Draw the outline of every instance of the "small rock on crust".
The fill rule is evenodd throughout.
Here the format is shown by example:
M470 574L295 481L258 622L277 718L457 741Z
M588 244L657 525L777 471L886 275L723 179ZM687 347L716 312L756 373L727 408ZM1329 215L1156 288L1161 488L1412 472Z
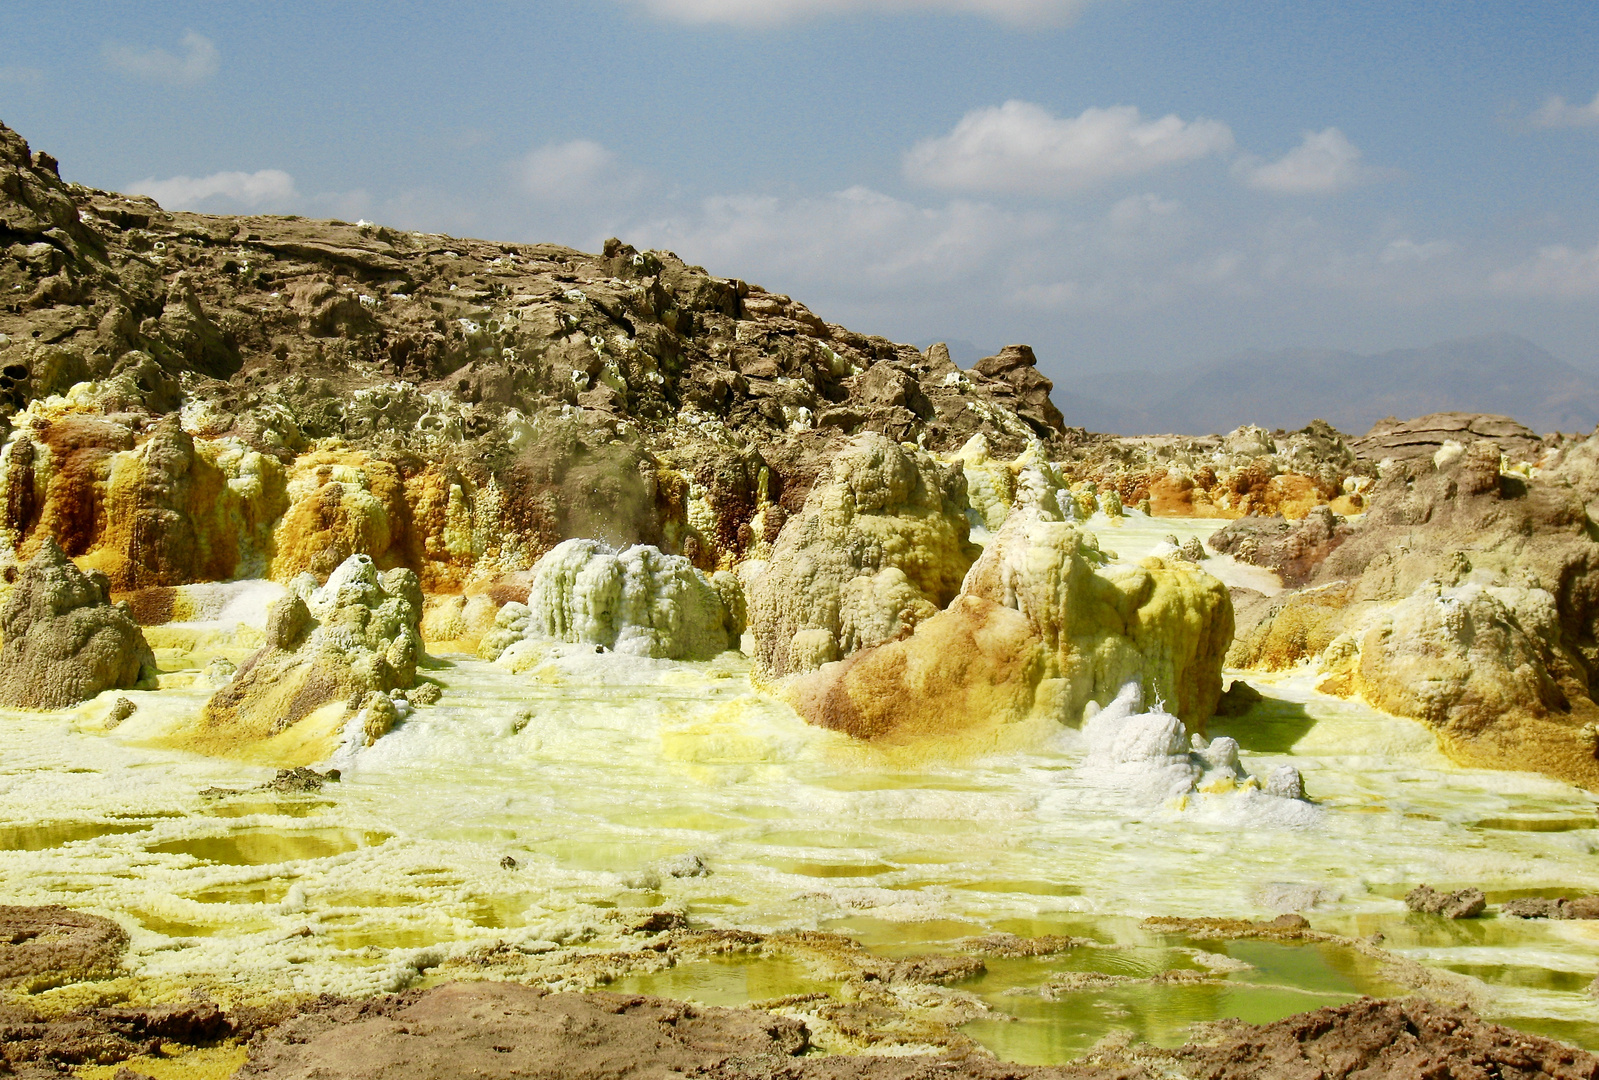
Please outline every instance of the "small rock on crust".
M1485 896L1479 889L1469 888L1449 893L1439 892L1426 885L1420 885L1405 896L1405 903L1411 910L1419 913L1439 915L1451 919L1472 918L1481 915L1486 906Z
M113 703L105 720L105 727L109 730L119 726L137 711L137 707L132 701L125 697L118 697Z
M1267 780L1264 791L1268 794L1284 798L1303 801L1307 798L1301 774L1295 767L1285 764L1273 770Z
M659 866L661 872L671 877L678 878L707 876L712 872L700 856L689 852L662 860Z
M1527 898L1508 901L1500 909L1501 915L1529 919L1547 918L1552 919L1599 919L1599 895L1569 900L1565 899Z
M273 779L260 786L262 790L290 793L307 793L319 791L326 782L339 780L339 775L336 769L321 774L305 766L289 769L280 769Z

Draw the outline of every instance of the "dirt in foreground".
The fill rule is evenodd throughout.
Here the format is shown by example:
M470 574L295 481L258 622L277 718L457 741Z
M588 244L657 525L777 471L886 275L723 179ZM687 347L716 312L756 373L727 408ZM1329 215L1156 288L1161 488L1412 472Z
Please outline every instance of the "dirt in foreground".
M96 1010L65 1018L31 1019L12 1008L0 1015L0 1075L57 1076L77 1066L133 1060L117 1074L123 1080L139 1080L138 1057L160 1047L246 1040L249 1052L239 1080L302 1080L336 1077L354 1080L442 1080L462 1077L597 1080L697 1077L714 1080L1153 1080L1164 1078L1323 1080L1599 1079L1599 1056L1483 1021L1470 1012L1417 999L1361 1001L1301 1014L1261 1027L1231 1021L1207 1026L1200 1040L1174 1050L1107 1043L1076 1065L1043 1068L1005 1064L977 1054L845 1057L810 1054L810 1034L802 1020L760 1010L704 1007L642 995L552 993L514 983L455 983L360 1001L322 999L283 1019L255 1015L230 1018L207 1006Z

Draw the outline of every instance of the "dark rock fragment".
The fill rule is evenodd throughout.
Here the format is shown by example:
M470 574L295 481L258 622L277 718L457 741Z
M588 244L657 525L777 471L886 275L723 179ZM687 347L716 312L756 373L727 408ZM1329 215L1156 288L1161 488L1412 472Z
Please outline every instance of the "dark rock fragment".
M1479 889L1469 888L1448 893L1440 892L1424 884L1417 887L1406 895L1405 903L1413 912L1437 915L1450 919L1472 918L1481 915L1486 906L1485 896Z

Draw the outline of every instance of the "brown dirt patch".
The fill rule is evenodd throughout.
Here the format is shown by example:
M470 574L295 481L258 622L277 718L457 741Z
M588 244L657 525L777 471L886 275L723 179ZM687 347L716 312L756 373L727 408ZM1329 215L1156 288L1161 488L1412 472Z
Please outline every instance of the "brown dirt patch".
M105 977L113 973L128 942L127 933L111 920L58 906L0 906L0 986L35 992L83 979Z

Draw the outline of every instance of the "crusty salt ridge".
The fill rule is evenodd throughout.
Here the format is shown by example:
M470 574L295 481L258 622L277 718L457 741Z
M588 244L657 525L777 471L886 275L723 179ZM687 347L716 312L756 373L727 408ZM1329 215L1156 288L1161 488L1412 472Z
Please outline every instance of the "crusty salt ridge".
M375 699L415 685L420 651L421 595L414 572L401 568L379 574L369 557L352 554L319 586L308 573L292 581L290 593L272 604L263 646L246 660L202 710L196 723L179 737L188 745L212 753L256 755L288 765L306 765L326 758L335 747L332 739L356 704L365 715L361 732L368 743L384 735L397 718L391 706Z
M696 666L573 648L535 680L461 657L440 671L447 694L359 753L345 778L314 796L198 796L204 788L253 789L271 770L148 746L147 733L205 699L204 689L127 692L141 708L109 736L98 733L99 702L45 728L35 717L0 713L0 827L85 838L34 850L0 849L0 874L16 903L47 903L70 883L76 904L130 929L129 969L145 977L251 997L284 989L362 994L407 985L419 969L508 940L563 971L561 950L602 951L627 944L612 913L639 905L683 909L714 926L778 929L862 923L885 935L945 925L955 937L1034 919L1112 938L1125 914L1275 916L1285 903L1352 937L1386 932L1390 947L1430 965L1499 964L1564 980L1599 963L1595 943L1566 923L1501 927L1490 941L1452 940L1407 929L1401 896L1421 877L1442 888L1473 884L1499 896L1558 886L1567 894L1599 890L1592 852L1592 800L1543 777L1457 769L1440 756L1427 729L1292 685L1262 681L1281 722L1306 728L1291 753L1250 753L1263 728L1213 725L1213 735L1237 737L1244 772L1265 777L1283 763L1301 769L1315 803L1306 822L1278 816L1288 803L1241 790L1146 798L1085 762L1088 750L1069 728L1054 740L966 760L929 760L806 726L773 700L751 692L731 658ZM1472 983L1493 1015L1583 1020L1592 1000L1562 985L1508 986ZM674 878L665 865L682 855L699 855L710 874Z

